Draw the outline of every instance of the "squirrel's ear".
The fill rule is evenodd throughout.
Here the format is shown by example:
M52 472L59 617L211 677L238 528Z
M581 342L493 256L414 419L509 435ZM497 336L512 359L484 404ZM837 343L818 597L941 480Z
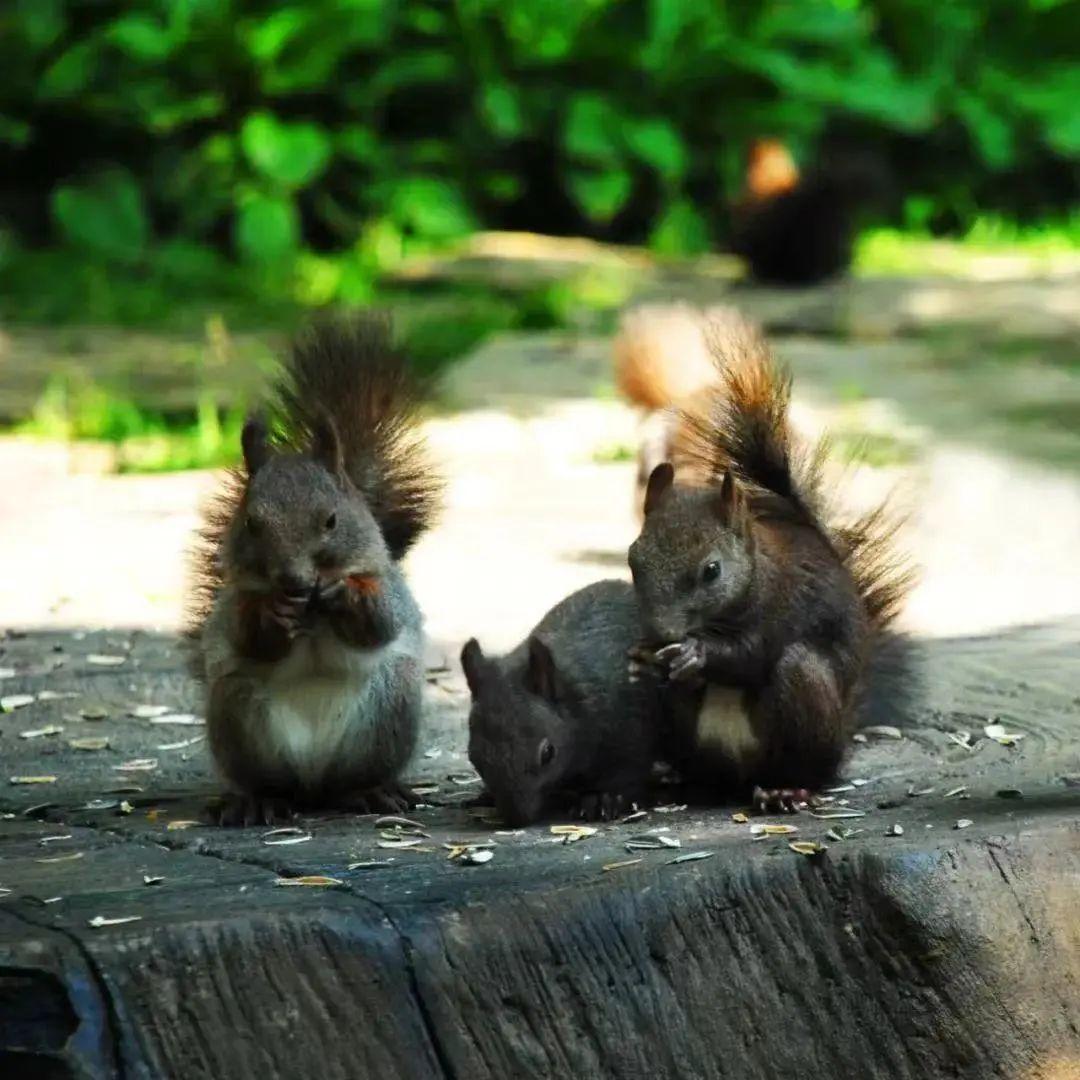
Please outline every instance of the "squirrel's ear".
M725 473L718 492L713 501L714 508L720 521L733 531L742 533L751 539L750 520L745 495L730 470Z
M674 468L670 463L664 462L655 467L649 477L644 500L644 513L647 517L657 505L662 497L672 485L674 478Z
M248 416L242 430L241 441L244 463L249 477L253 476L265 463L269 456L268 433L264 421L256 415Z
M526 676L526 686L529 691L553 703L558 700L558 676L554 658L548 646L535 636L530 636L528 643L529 652Z
M482 678L482 667L484 663L484 656L481 648L476 638L471 638L462 648L460 658L462 667L471 693L476 697Z
M314 459L335 475L340 474L343 466L341 445L337 429L331 417L323 412L313 426L311 452Z

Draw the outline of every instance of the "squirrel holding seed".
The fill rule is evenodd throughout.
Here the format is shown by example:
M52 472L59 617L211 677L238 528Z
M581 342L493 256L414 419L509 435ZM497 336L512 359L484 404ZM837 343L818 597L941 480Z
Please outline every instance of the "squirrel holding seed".
M432 520L441 487L416 430L420 389L392 345L388 323L370 314L352 321L321 322L296 340L278 385L272 426L253 416L242 429L243 468L233 471L215 501L207 508L194 560L189 637L194 648L194 668L206 687L209 747L231 793L218 812L222 824L270 823L299 807L339 805L366 811L399 811L416 801L399 779L416 743L424 675L422 616L401 571L400 560Z
M475 638L466 643L460 657L472 696L469 724L469 755L502 817L511 825L529 824L548 812L562 810L583 818L612 818L645 798L659 728L656 686L648 681L632 681L626 667L626 653L640 637L638 606L630 583L606 579L576 591L552 608L521 643L504 658L486 658Z
M715 378L678 417L672 445L681 480L669 461L655 466L647 480L642 531L629 549L629 563L641 612L644 640L630 652L634 677L655 677L663 696L666 728L664 756L693 784L724 791L754 790L758 808L791 810L834 776L860 718L877 701L909 691L914 678L904 640L890 630L914 576L894 544L894 526L882 507L845 527L831 520L823 505L824 445L810 452L798 448L788 420L791 378L776 365L760 332L746 320L728 319L707 334L715 365Z

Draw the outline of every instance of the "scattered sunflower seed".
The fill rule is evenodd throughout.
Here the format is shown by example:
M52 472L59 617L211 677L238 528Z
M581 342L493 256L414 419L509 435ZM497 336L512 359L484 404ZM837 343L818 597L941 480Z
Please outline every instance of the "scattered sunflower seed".
M50 784L55 783L58 778L54 775L44 775L40 776L13 776L9 778L12 785L27 785Z
M967 750L973 750L975 745L972 741L972 736L970 732L961 730L961 731L947 733L947 737L954 743Z
M47 846L51 843L72 839L72 834L58 834L40 838L38 841L39 846Z
M430 760L435 760L442 756L442 750L440 749L434 748L423 751L423 757Z
M944 794L945 799L965 794L969 790L965 784L951 789Z
M412 785L412 789L415 794L421 796L426 796L438 793L440 789L438 784L426 784Z
M995 793L997 797L1007 799L1019 799L1023 798L1023 793L1021 789L1015 788L1004 788L999 790Z
M907 791L907 796L910 798L925 796L933 793L935 789L931 787L925 788L916 788L910 785Z
M696 851L681 854L668 861L668 865L671 865L711 858L716 854L712 851Z
M640 809L623 816L619 821L620 824L625 824L644 819L647 815L647 810Z
M376 818L374 826L378 828L385 827L394 827L402 831L416 831L423 832L424 826L420 823L414 820L399 816L391 815L387 815Z
M109 739L106 737L85 737L83 738L74 738L68 740L68 746L73 749L80 751L93 752L105 750L109 748Z
M862 778L855 778L850 781L851 784L856 787L861 787L869 784L873 782L872 779Z
M380 839L377 843L378 848L387 849L412 848L423 844L423 837L402 835L391 839Z
M196 820L174 820L167 823L166 828L167 831L182 831L194 827L199 827L202 823Z
M899 728L889 725L871 725L861 729L864 734L874 737L898 740L903 738L903 733Z
M205 740L206 736L201 734L190 738L164 744L157 745L156 749L160 751L170 751L186 749Z
M101 721L108 718L109 714L107 710L99 706L88 706L83 708L79 711L79 715L83 720L90 721Z
M64 898L61 896L57 896L53 897L42 899L42 904L51 904L62 901Z
M126 662L127 656L111 654L91 654L86 657L87 663L97 666L104 666L108 667L121 665Z
M822 854L827 851L827 847L815 841L798 841L794 842L790 842L788 846L792 851L805 856L817 856Z
M51 690L42 690L37 695L37 700L41 702L73 699L79 696L77 693L70 691L66 692L62 692Z
M793 825L785 824L766 824L756 823L751 826L751 834L755 836L772 836L789 835L798 832L798 827Z
M850 783L843 784L828 788L824 790L824 794L834 795L849 791L855 790L855 784Z
M44 727L36 729L30 729L20 732L20 738L27 739L42 737L52 737L63 733L63 727L58 725L48 725Z
M269 831L262 836L263 844L269 846L279 846L303 843L313 839L313 835L305 829L294 827L284 827Z
M636 865L643 861L642 857L638 857L631 859L618 861L605 864L601 867L602 872L608 872Z
M88 921L88 926L92 928L100 928L130 923L136 921L140 921L143 917L138 915L122 917L114 917L110 918L98 915Z
M858 829L840 826L831 828L827 831L826 836L834 841L841 842L850 838L862 832L862 829Z
M16 694L0 697L0 712L11 712L29 705L35 701L35 696L32 694Z
M17 675L16 669L8 667L0 667L0 680L13 678Z
M114 771L127 772L147 772L156 770L158 767L158 759L154 758L143 758L139 759L135 759L113 766Z
M573 824L568 825L550 825L550 833L555 836L563 837L563 843L572 843L596 835L598 831L597 827Z
M392 866L393 860L368 860L366 861L354 862L347 865L346 869L350 871L371 869Z
M481 782L479 775L462 773L453 773L448 775L447 779L456 784L462 786L466 786L476 784Z
M970 827L975 823L970 819L958 819L954 824L954 829L964 829Z
M36 859L35 862L44 864L57 863L78 860L84 858L84 852L80 851L64 855Z
M338 879L322 875L306 875L295 877L275 879L275 885L280 886L325 887L339 886L345 884Z
M749 818L747 814L743 812L738 812L733 814L731 819L733 823L740 824L745 824L749 822Z
M165 705L145 704L140 704L133 707L129 712L130 716L141 719L150 719L163 716L170 712L170 707Z
M487 849L480 849L470 848L461 854L459 861L461 862L479 865L490 861L494 856L494 851Z
M688 804L668 804L666 805L654 807L654 810L659 813L675 813L687 810L688 808Z
M892 824L886 831L886 836L899 836L903 835L904 831L903 827L898 824Z
M121 814L129 815L134 811L134 807L128 800L122 800L119 804L118 810Z
M162 876L154 876L143 874L143 884L146 886L154 886L159 884L166 879Z
M866 811L845 807L841 807L837 809L830 809L822 811L809 811L810 816L818 819L829 820L833 820L859 818L866 816Z
M204 726L205 720L197 715L189 713L169 713L151 718L151 723L158 725L199 726Z
M997 723L984 726L984 734L991 739L1006 747L1011 747L1024 737L1026 733L1020 732L1008 732L1003 725Z
M102 799L101 798L91 800L83 805L82 809L89 811L100 811L114 809L119 807L119 801L114 799Z
M635 850L656 850L664 848L681 848L681 843L677 838L653 833L647 833L628 838L625 842L625 846L628 851Z

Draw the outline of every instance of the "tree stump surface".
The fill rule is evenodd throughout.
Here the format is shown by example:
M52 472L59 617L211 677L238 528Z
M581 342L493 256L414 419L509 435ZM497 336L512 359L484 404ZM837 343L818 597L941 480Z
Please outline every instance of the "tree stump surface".
M511 834L467 802L478 790L463 752L467 696L459 673L435 654L429 674L428 725L412 777L438 787L411 816L429 834L417 848L383 849L374 817L330 813L297 822L312 839L283 845L264 828L228 830L197 823L216 787L205 751L201 728L128 715L140 703L198 713L198 692L184 674L176 639L142 633L35 633L0 641L0 696L47 694L0 717L0 1076L44 1078L270 1077L489 1078L524 1077L913 1078L1080 1076L1080 647L1080 619L981 638L920 643L928 686L899 739L870 735L854 747L844 778L869 781L833 795L866 816L842 820L813 817L732 819L742 807L660 809L568 844L545 823ZM480 866L449 858L444 843L494 841L494 858ZM659 828L681 847L627 852L626 838ZM341 883L327 887L281 886L279 879L322 874ZM984 735L992 722L1024 737L1010 748ZM793 823L797 834L757 838L753 826ZM789 848L790 840L821 841L827 851L810 857ZM72 740L108 739L107 750L75 749ZM677 855L701 851L709 858L673 864ZM845 827L862 830L839 841L826 832ZM9 778L44 777L52 783L12 784ZM90 656L123 657L113 666L92 663ZM973 750L949 736L970 731ZM96 918L136 920L93 927Z

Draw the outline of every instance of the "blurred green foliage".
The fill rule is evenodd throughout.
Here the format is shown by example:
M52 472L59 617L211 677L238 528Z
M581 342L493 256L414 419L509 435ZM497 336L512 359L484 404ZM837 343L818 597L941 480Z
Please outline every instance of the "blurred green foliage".
M1061 212L1077 194L1080 4L1068 0L474 0L9 0L0 9L0 214L8 227L0 248L0 287L19 305L66 272L73 304L108 295L113 274L129 275L134 293L116 302L135 310L166 295L213 291L227 299L286 294L301 304L369 301L374 276L413 246L445 243L479 225L649 242L661 254L695 253L723 241L725 200L737 194L746 142L762 133L781 136L806 161L830 138L874 150L890 163L904 195L899 226L966 231L989 209L1011 220ZM68 249L66 262L42 261L32 249L58 243Z

